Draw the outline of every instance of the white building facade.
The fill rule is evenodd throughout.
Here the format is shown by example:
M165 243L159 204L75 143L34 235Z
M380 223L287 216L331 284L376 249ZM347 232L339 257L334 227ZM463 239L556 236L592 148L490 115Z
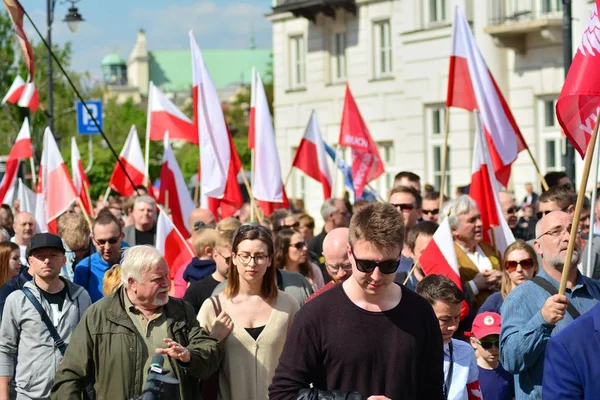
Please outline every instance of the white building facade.
M563 49L562 0L319 0L274 0L273 13L268 16L273 25L274 121L280 160L284 172L290 166L312 110L316 110L324 140L332 146L338 142L345 87L348 83L364 119L385 163L386 174L371 184L385 198L392 187L394 174L404 169L421 175L422 184L429 183L439 189L444 135L444 122L453 13L455 4L463 9L485 59L507 101L526 140L543 173L564 169L563 155L565 144L553 109L564 80ZM456 188L470 183L475 118L467 111L451 108L449 125L448 193L453 196ZM318 220L323 197L320 184L294 170L286 187L289 198L304 198L307 211ZM526 152L521 152L514 165L509 190L514 190L518 200L524 197L524 183L533 182L539 193L540 181ZM575 52L591 11L591 0L573 1L573 48ZM339 173L334 194L340 197L343 192L343 179ZM350 150L344 150L344 157L350 161ZM579 161L576 170L582 170Z

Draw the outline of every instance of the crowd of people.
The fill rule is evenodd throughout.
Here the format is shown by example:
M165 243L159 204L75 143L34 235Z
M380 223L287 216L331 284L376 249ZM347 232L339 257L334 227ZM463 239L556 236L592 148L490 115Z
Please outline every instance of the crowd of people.
M321 207L322 231L315 233L315 218L307 214L298 202L289 210L278 210L262 222L251 222L247 204L233 218L220 219L207 209L197 208L188 217L192 232L188 241L196 256L173 274L156 245L157 202L141 186L135 196L98 201L90 226L75 205L58 219L57 234L37 232L33 216L14 205L0 207L0 399L139 399L157 367L151 363L155 353L164 356L163 375L178 380L178 399L267 399L282 400L357 399L543 399L593 399L600 391L594 368L600 343L592 338L600 328L600 222L590 225L591 212L600 217L600 203L584 205L564 295L557 294L573 221L576 195L572 183L564 173L547 173L548 189L538 195L529 183L520 205L509 191L498 193L503 216L516 240L502 251L485 241L480 210L464 188L453 199L443 198L411 171L398 173L385 203L328 198ZM419 261L443 219L448 218L461 285L446 276L425 273ZM592 247L589 261L582 249Z

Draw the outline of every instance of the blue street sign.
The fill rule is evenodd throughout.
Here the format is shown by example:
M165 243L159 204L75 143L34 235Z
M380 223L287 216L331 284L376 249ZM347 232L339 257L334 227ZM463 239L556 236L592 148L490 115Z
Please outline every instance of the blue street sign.
M77 130L80 135L87 135L98 134L100 133L92 118L85 108L82 102L78 101L76 104L77 118ZM101 128L103 128L102 109L102 101L86 101L85 103L93 116L98 122Z

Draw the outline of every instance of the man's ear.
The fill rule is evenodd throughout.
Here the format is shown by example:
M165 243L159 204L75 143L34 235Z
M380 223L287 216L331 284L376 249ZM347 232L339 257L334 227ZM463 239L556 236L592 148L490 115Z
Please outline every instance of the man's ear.
M569 205L567 209L567 213L570 215L574 214L575 207L572 203L571 205Z
M212 256L213 252L214 252L212 247L211 246L207 246L203 249L204 251L205 256Z

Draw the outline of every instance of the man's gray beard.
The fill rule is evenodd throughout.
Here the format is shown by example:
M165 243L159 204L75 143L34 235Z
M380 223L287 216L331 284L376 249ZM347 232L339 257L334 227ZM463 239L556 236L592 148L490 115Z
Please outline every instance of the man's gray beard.
M560 272L562 273L564 266L564 264L565 258L558 256L556 257L547 259L546 261L548 265ZM572 255L571 262L571 268L576 267L580 260L580 254L578 250L574 250Z
M152 302L152 304L155 306L163 306L167 304L169 300L169 296L168 296L164 299L166 300L160 300L157 296Z

